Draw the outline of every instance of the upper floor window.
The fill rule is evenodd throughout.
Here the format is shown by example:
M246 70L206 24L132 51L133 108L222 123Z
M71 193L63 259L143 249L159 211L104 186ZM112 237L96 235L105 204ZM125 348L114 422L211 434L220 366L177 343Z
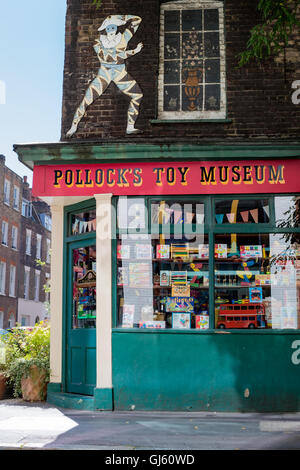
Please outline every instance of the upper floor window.
M8 246L8 224L7 222L3 220L2 223L2 240L1 238L2 245Z
M13 208L17 210L19 210L19 203L20 191L19 187L15 186L14 185L13 196Z
M31 217L32 213L32 207L31 202L25 199L23 199L22 202L22 216L27 217L27 218Z
M10 204L10 181L6 179L5 178L4 185L4 203L8 205Z
M36 243L36 259L41 259L41 244L42 238L40 234L37 234Z
M159 81L159 97L158 110L160 119L224 119L226 115L225 76L225 54L224 35L223 2L210 0L182 0L163 4L161 8L160 60Z
M17 227L14 225L12 225L12 237L11 246L13 249L17 249L18 247L18 227Z
M31 255L31 230L27 229L26 229L26 236L25 247L25 251L27 255Z

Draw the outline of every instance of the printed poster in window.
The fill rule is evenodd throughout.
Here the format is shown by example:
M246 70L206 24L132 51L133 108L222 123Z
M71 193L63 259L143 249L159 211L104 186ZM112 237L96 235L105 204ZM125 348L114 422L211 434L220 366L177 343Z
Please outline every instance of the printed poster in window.
M129 286L132 287L150 287L152 284L152 268L150 271L150 264L148 263L130 263L129 266Z
M190 329L191 318L190 313L179 313L176 312L172 313L172 328L177 329Z
M137 244L136 247L136 258L139 259L152 259L152 245L150 244Z
M122 327L125 328L133 328L134 320L134 314L135 306L133 305L124 304L123 308L122 323Z

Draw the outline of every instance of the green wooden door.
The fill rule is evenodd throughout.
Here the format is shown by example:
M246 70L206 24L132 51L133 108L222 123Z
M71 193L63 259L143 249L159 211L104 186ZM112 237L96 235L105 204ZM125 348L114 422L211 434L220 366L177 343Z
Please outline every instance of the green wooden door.
M68 261L67 290L66 294L67 302L66 316L67 320L67 325L66 332L67 336L66 349L66 391L70 393L75 393L87 395L93 395L96 384L96 287L95 283L96 279L96 245L95 236L79 241L69 243L67 249Z

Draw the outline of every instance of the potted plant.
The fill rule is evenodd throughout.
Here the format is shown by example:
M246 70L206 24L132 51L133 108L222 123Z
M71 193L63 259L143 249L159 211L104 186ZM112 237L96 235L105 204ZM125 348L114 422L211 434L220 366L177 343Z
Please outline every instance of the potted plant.
M50 373L50 327L42 322L31 329L23 329L20 327L14 328L6 341L6 374L13 388L13 395L16 397L22 396L25 401L38 401L46 399L46 388L49 381Z

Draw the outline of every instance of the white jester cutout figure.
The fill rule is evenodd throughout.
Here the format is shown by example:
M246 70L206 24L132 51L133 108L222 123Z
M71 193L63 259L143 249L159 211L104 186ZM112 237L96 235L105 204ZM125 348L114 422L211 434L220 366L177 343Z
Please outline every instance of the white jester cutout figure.
M140 132L134 127L139 114L139 109L143 94L138 84L128 73L126 69L125 60L141 51L143 44L139 43L135 49L131 50L127 50L127 45L137 30L142 20L140 17L132 15L111 15L105 19L98 30L101 34L94 46L95 51L101 64L97 75L90 84L81 103L75 113L71 127L65 136L70 137L77 131L78 125L85 114L87 107L103 94L112 81L126 95L130 97L130 102L127 115L127 124L126 133L129 134Z

